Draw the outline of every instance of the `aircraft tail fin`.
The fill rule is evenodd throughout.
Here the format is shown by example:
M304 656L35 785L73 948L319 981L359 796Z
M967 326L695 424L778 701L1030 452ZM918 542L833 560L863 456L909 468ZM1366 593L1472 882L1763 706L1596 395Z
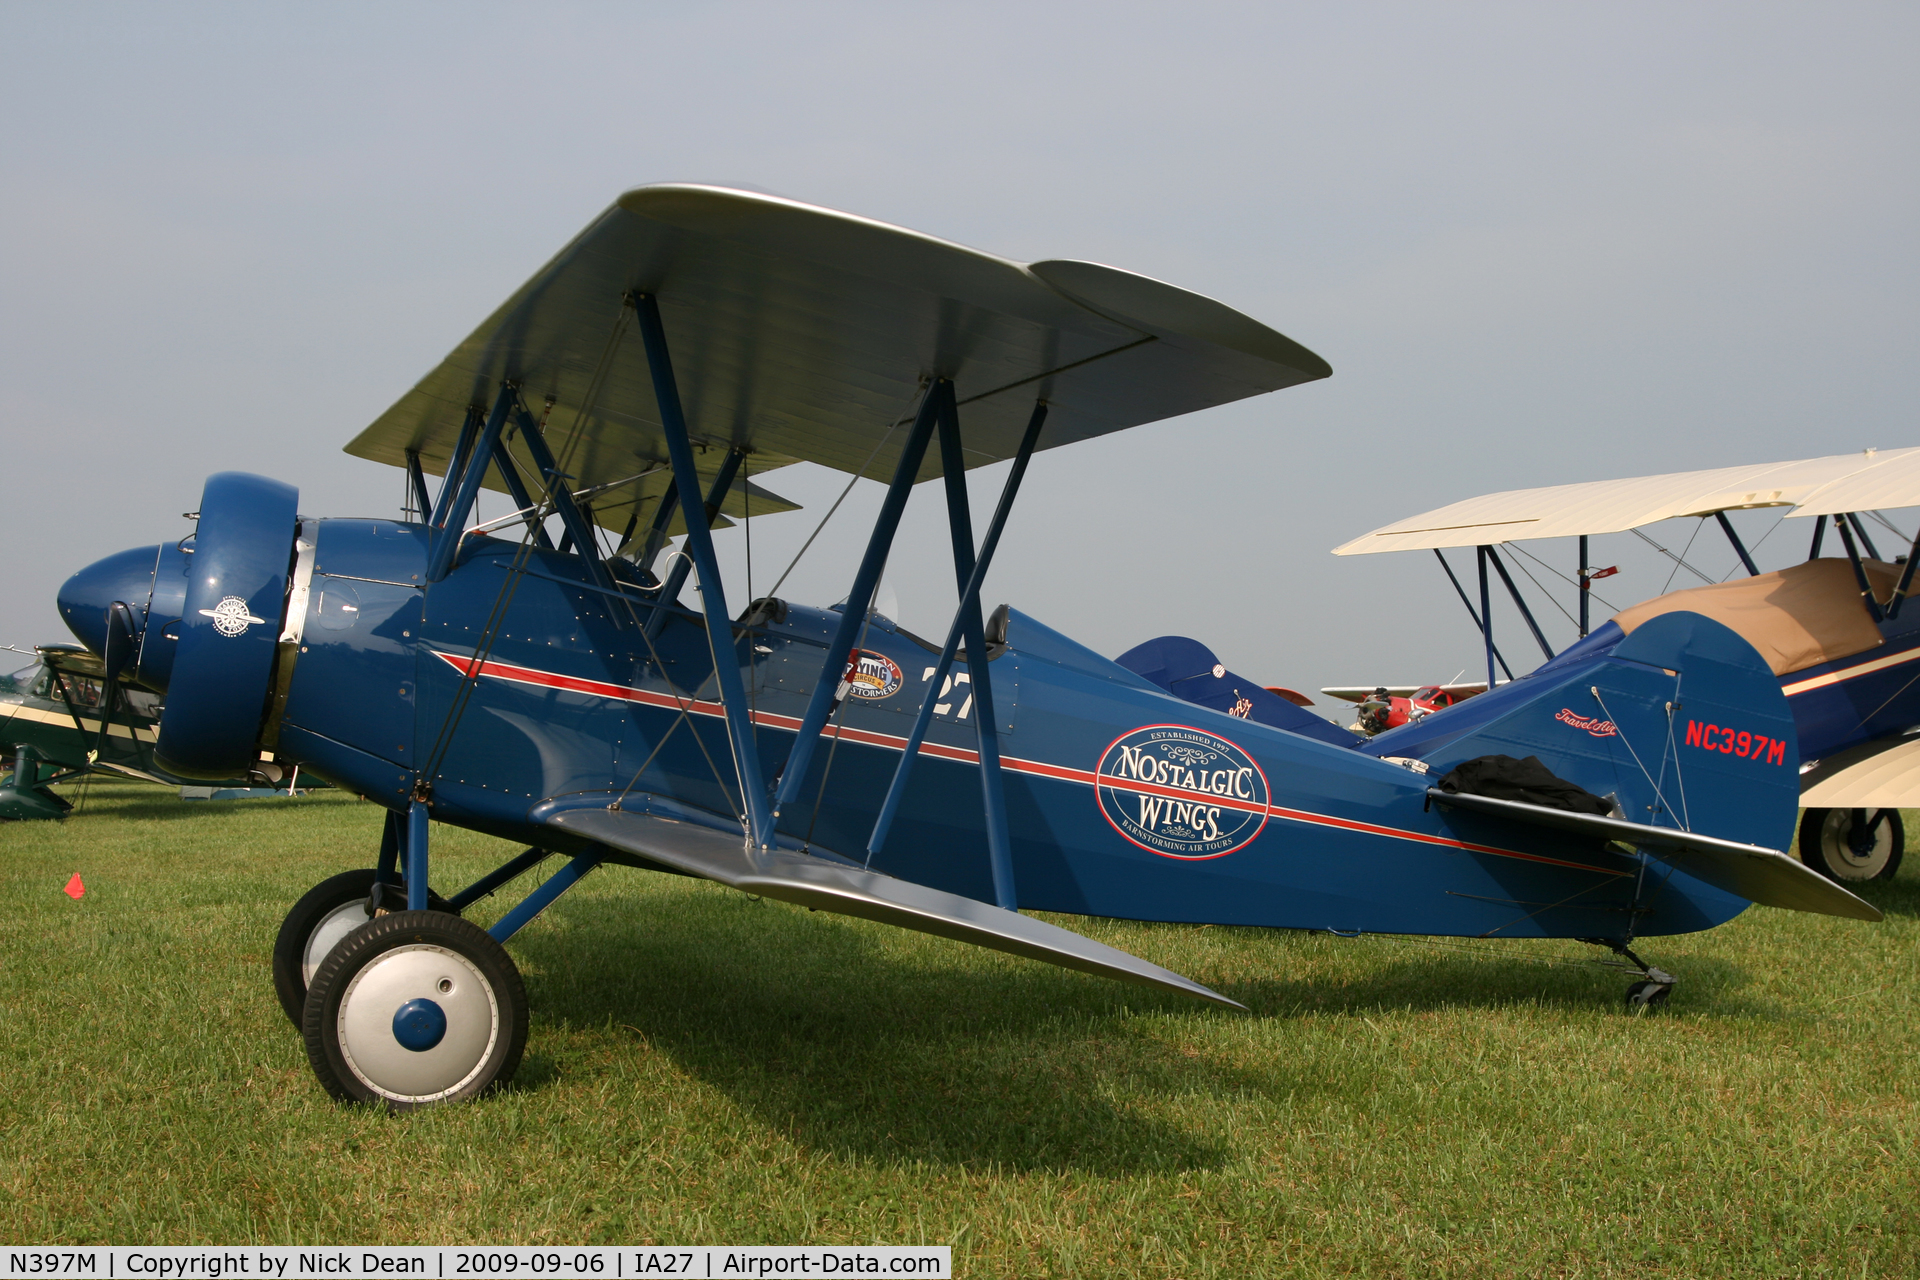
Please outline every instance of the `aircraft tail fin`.
M1791 840L1797 808L1799 759L1792 715L1776 678L1758 653L1732 630L1702 615L1678 611L1645 623L1610 651L1570 662L1551 662L1530 675L1429 718L1430 731L1455 728L1420 754L1436 777L1467 760L1487 755L1536 756L1556 775L1615 803L1615 817L1625 822L1779 851ZM1641 846L1655 858L1670 855L1650 842Z

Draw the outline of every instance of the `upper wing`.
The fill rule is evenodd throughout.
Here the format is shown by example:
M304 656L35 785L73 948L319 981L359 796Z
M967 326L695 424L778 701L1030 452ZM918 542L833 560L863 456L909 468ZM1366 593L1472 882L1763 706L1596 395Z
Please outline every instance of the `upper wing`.
M629 191L527 282L417 385L346 447L351 454L400 466L413 449L429 472L444 472L469 405L488 403L501 379L516 379L534 411L551 397L548 437L562 466L583 487L619 479L666 460L647 363L622 298L632 291L658 297L692 437L709 446L700 464L710 476L729 446L748 446L753 473L800 460L881 477L891 473L924 376L954 380L970 467L1013 456L1037 396L1051 405L1041 447L1049 447L1328 376L1331 367L1307 349L1220 303L1138 275L1090 263L1054 260L1026 265L885 224L766 195L702 186L661 184ZM930 451L922 479L938 473L937 451ZM739 517L742 503L731 499L721 510Z
M1517 540L1620 532L1669 518L1759 507L1798 507L1794 515L1863 510L1920 503L1920 448L1915 448L1500 492L1465 500L1386 525L1335 548L1337 555L1494 544ZM1848 505L1822 503L1823 496ZM1905 502L1884 500L1905 495Z
M1920 505L1920 448L1868 452L1864 456L1868 463L1831 481L1803 498L1791 517L1803 517L1891 509Z

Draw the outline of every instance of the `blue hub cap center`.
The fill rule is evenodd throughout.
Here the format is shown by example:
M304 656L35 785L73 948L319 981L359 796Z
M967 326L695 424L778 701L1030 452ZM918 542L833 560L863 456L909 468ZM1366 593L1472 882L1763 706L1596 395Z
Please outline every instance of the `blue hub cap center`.
M436 1002L423 998L417 998L404 1003L395 1013L392 1026L394 1037L402 1047L415 1052L425 1052L439 1044L445 1036L448 1025L445 1013Z

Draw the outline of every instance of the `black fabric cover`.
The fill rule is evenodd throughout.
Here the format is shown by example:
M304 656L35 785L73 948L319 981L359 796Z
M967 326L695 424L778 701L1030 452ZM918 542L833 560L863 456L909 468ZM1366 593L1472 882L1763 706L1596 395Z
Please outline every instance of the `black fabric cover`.
M1613 811L1611 803L1554 774L1535 756L1518 759L1505 755L1487 755L1462 762L1439 780L1438 788L1449 793L1476 795L1579 813L1607 816Z

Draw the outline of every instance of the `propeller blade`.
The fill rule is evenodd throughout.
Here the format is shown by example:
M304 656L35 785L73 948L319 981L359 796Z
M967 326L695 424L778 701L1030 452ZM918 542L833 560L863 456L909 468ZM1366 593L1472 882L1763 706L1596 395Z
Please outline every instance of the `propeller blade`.
M99 735L94 749L90 754L90 761L99 759L105 752L114 709L119 691L119 677L136 650L137 633L130 607L125 602L116 600L108 606L102 658L104 666L103 694Z

